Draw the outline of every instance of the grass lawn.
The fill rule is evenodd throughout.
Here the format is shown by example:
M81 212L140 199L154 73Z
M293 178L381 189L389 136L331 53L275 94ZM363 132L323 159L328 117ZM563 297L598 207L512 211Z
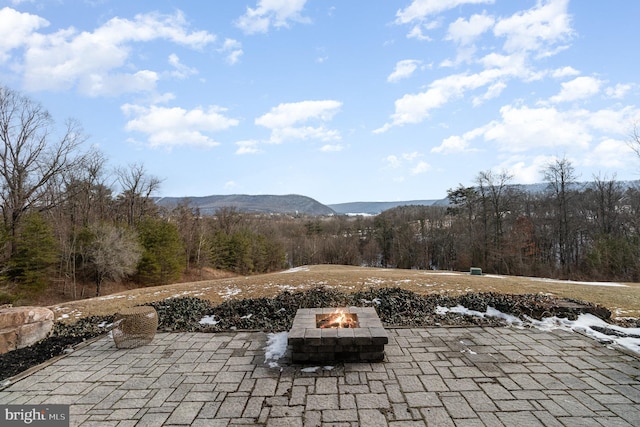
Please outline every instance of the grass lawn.
M171 297L190 296L208 300L214 303L220 303L230 299L272 297L286 290L294 292L321 286L331 287L346 292L383 287L398 287L422 294L440 293L454 295L465 293L494 292L511 294L540 293L592 302L606 307L612 311L612 317L640 317L640 283L581 282L561 281L524 277L488 275L477 276L464 272L405 270L329 265L315 265L302 267L275 273L250 276L242 276L135 289L95 298L57 304L50 307L54 310L57 319L73 319L94 315L107 315L116 313L122 308L160 300Z

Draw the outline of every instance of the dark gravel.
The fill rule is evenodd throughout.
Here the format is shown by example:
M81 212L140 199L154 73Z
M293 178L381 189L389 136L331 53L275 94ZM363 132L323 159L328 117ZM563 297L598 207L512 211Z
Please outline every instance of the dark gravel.
M575 300L561 299L539 294L514 295L493 293L475 293L458 296L422 295L398 288L384 288L348 294L324 287L319 287L302 292L284 292L273 298L233 300L214 306L207 301L191 297L168 299L150 304L158 311L160 332L198 331L211 332L238 330L261 330L267 332L289 331L297 308L362 306L374 306L384 325L402 327L450 326L461 325L506 326L506 321L495 318L470 316L450 313L439 315L435 312L437 306L450 307L461 305L470 310L485 312L488 306L523 319L525 315L539 319L544 316L566 317L573 319L580 313L589 312L605 320L609 319L611 313L606 308ZM31 346L0 355L0 380L12 377L32 367L70 350L76 345L107 332L105 326L113 322L113 316L94 316L81 319L72 324L55 323L51 336ZM205 316L211 316L218 324L204 324L198 322Z

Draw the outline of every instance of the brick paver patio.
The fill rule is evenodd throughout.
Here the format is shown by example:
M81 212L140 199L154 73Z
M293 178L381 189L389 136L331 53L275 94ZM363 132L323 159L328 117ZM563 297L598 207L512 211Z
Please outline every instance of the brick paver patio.
M157 334L152 344L132 349L117 349L110 338L102 338L35 372L0 391L0 404L70 404L71 426L224 426L228 425L317 426L640 426L640 358L609 348L578 334L560 331L546 332L530 329L462 327L451 328L389 329L384 363L341 363L334 366L292 365L286 356L278 361L279 367L270 367L265 362L266 334L259 332Z

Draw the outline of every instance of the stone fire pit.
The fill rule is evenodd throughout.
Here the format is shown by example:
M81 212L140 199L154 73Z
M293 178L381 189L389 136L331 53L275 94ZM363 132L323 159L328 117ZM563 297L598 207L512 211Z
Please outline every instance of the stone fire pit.
M288 343L292 349L292 362L297 363L303 362L368 361L378 362L384 360L384 345L388 343L388 336L382 325L378 315L373 307L351 307L347 308L320 308L298 309L288 336Z

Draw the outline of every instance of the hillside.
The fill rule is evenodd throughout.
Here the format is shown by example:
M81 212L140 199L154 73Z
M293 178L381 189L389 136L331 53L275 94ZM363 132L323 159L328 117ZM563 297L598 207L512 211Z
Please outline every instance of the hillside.
M385 202L355 202L325 205L309 197L300 195L212 195L200 197L168 197L156 198L155 202L160 206L170 209L175 207L179 204L187 204L193 208L198 208L202 214L208 215L215 214L216 210L223 208L234 208L242 212L286 214L295 214L315 216L360 214L365 215L377 215L384 211L398 206L417 205L429 206L434 205L444 205L448 203L447 199L431 200L420 200Z
M445 206L449 204L448 198L436 199L384 202L386 201L366 201L331 204L323 204L312 198L306 196L293 194L287 195L248 195L236 194L234 195L215 195L199 197L164 197L156 198L155 202L160 206L170 209L178 205L187 203L193 208L198 208L202 214L211 215L221 208L234 208L242 212L303 215L317 216L334 215L377 215L384 211L400 206L418 205L423 206ZM537 193L545 191L549 184L543 183L522 185L516 183L510 187L529 193ZM578 182L572 184L571 188L580 191L587 189L593 189L595 185L593 182ZM621 181L617 183L622 190L640 187L640 181Z
M377 215L384 211L400 206L417 205L424 206L441 205L445 205L448 203L447 199L441 199L437 200L417 200L407 201L385 202L355 202L326 205L337 213L346 215L353 214Z
M303 214L315 216L332 215L337 214L331 208L318 202L312 198L300 195L213 195L201 197L165 197L156 199L156 203L160 206L171 209L179 204L187 204L193 208L198 208L202 214L209 215L215 214L216 211L223 208L233 208L243 212L287 214Z

